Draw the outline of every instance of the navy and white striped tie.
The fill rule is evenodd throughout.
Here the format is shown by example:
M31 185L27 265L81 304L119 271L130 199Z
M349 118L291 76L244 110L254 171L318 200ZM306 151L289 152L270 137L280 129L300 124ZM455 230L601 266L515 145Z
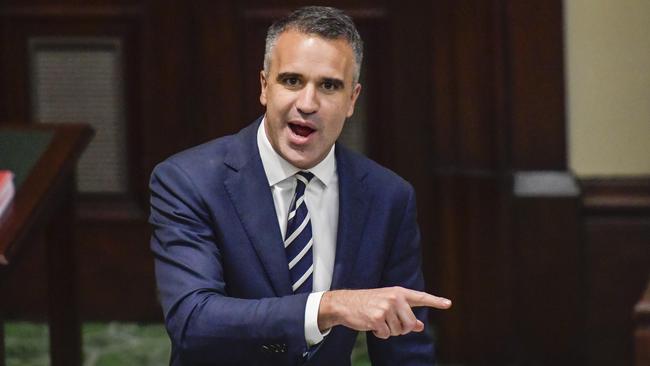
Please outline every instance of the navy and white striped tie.
M312 250L313 241L310 217L307 207L304 201L304 194L307 185L314 176L312 173L301 171L296 174L297 183L294 196L290 206L284 243L290 272L292 287L294 293L310 293L312 290L313 259Z

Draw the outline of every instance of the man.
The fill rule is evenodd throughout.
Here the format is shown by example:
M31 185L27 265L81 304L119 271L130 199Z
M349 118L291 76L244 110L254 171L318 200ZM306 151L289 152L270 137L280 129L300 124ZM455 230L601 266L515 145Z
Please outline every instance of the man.
M235 135L218 139L175 155L157 166L151 178L151 222L154 228L151 245L155 255L157 280L172 347L172 365L348 365L357 331L368 331L368 350L374 365L432 365L434 349L426 332L426 307L449 308L451 301L418 291L424 288L420 264L419 238L413 188L393 173L335 143L347 117L351 117L361 86L358 81L362 55L361 39L350 18L337 9L322 7L305 7L269 27L259 101L267 108L264 116Z

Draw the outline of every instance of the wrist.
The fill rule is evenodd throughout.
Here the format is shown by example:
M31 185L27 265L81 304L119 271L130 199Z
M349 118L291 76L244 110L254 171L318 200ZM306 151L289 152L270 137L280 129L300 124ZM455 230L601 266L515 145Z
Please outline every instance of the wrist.
M339 317L336 302L336 291L326 291L321 298L318 314L318 326L320 331L324 332L339 324L338 321Z

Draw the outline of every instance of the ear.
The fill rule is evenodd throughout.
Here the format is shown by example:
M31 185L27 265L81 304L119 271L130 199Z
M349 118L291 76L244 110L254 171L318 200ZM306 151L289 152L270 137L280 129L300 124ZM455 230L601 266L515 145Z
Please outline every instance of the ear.
M357 83L354 88L351 97L351 102L349 106L349 108L347 112L347 116L348 118L352 116L354 111L355 104L360 93L362 88L361 84Z
M265 74L264 70L260 71L260 84L261 88L260 99L260 103L264 106L266 106L267 102L266 90L267 90L268 83Z

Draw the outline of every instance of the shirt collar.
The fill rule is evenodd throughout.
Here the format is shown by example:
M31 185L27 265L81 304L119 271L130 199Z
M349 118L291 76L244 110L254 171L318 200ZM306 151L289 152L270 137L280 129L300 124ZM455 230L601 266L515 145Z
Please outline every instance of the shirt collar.
M265 127L265 116L258 129L257 138L257 143L265 173L269 183L269 186L273 186L278 183L294 175L301 170L287 161L274 150L266 134ZM326 157L315 166L308 170L319 180L326 186L332 179L336 173L336 162L334 154L335 146L333 145Z

